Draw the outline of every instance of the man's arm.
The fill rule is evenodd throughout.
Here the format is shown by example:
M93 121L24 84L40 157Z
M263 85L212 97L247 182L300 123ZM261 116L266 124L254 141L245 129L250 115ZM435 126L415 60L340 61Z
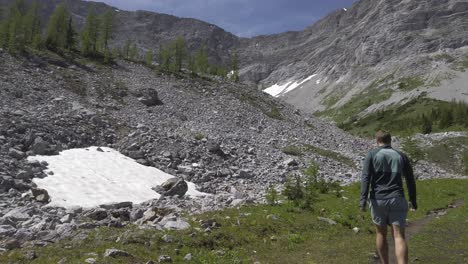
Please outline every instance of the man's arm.
M404 169L404 173L407 186L408 190L409 199L411 206L411 208L415 210L417 209L416 192L416 185L413 170L409 159L405 154L404 157L404 164L405 162Z
M366 206L367 199L369 191L370 184L370 180L373 173L372 157L372 153L368 153L364 162L363 165L361 180L361 189L360 206L361 210L365 210Z

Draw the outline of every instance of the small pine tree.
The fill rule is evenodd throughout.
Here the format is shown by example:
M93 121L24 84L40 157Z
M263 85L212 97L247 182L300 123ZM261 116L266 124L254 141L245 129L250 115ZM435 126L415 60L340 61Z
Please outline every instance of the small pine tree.
M439 124L439 128L442 129L448 128L453 125L454 117L453 118L453 113L451 108L447 108L442 110L441 117Z
M41 28L40 15L39 13L40 7L37 1L33 1L24 18L24 22L25 42L28 44L32 44L34 39L36 38L38 37L36 36L41 34Z
M290 176L286 183L284 187L283 194L288 200L292 201L294 205L298 206L300 205L303 198L304 198L304 194L302 186L301 179L298 175L294 175L296 176Z
M131 44L132 44L130 40L127 40L125 43L124 47L123 48L122 56L126 59L128 60L130 57L130 50Z
M153 51L149 50L148 50L145 55L145 62L147 66L152 66L153 64L154 56Z
M98 42L99 49L103 52L109 49L108 44L109 40L112 38L113 24L113 19L114 15L112 11L108 10L101 16L100 21L99 37Z
M118 47L114 47L111 52L112 54L112 58L115 59L122 57L122 52Z
M197 70L199 73L206 74L208 71L209 64L208 61L208 56L206 50L205 44L203 43L202 43L198 51L196 52L195 57L195 62Z
M185 43L185 41L183 37L178 37L172 44L172 49L174 53L173 72L179 72L182 70L183 62L185 58L187 53Z
M239 75L239 64L238 55L239 54L235 53L231 55L230 62L231 71L230 74L230 79L235 82L239 82L240 78Z
M428 134L432 133L432 121L427 117L423 114L422 117L422 121L421 132L424 134Z
M171 69L171 65L173 57L172 51L171 51L170 47L167 47L161 46L159 50L158 57L158 59L161 69L168 71Z
M71 15L68 20L68 25L66 29L66 39L65 46L64 48L70 51L74 49L76 45L76 38L77 34L73 27L73 23Z
M190 55L189 54L187 61L188 59L188 69L191 75L194 76L196 75L196 70L197 72L195 60L194 56Z
M273 184L270 184L266 191L266 195L265 198L268 204L270 205L274 205L278 204L278 193Z
M81 33L81 51L84 56L93 56L97 55L97 42L99 34L99 21L95 13L94 8L91 8L87 16L85 24Z
M417 143L417 141L410 137L408 137L408 138L404 140L402 149L407 153L413 164L415 164L424 158L424 154L420 148Z
M129 55L129 59L133 61L137 61L139 58L139 51L136 44L134 43L133 43L130 48Z

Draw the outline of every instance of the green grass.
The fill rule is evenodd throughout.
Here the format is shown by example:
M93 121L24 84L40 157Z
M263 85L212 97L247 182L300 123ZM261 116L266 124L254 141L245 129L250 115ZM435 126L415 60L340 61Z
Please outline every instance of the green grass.
M459 137L455 138L445 139L432 146L421 149L424 154L425 152L425 159L429 161L437 164L444 169L450 172L454 173L463 174L468 176L468 137Z
M419 76L415 77L409 77L401 78L399 81L398 86L399 90L406 91L410 91L421 87L425 85L425 81Z
M302 156L304 154L303 149L302 147L297 146L293 145L289 145L281 149L282 152L288 155L295 156Z
M54 263L66 257L68 263L82 263L92 253L99 254L98 261L103 261L102 255L107 248L115 248L127 251L132 254L134 258L105 259L105 263L139 263L157 259L162 254L170 255L175 263L184 263L183 258L188 252L193 255L193 263L252 263L256 261L263 263L367 263L374 250L374 233L369 214L358 211L359 185L344 187L341 193L344 198L339 198L333 193L320 195L314 211L302 210L289 204L248 206L237 209L229 209L192 216L192 226L189 230L166 232L154 230L141 230L133 226L121 229L101 228L94 231L84 240L65 240L47 247L25 248L0 255L0 263ZM464 199L468 202L468 180L445 179L447 180L418 181L419 210L409 215L410 220L421 218L429 211L436 208L444 207L456 199ZM222 226L209 233L201 231L200 220L214 219ZM466 247L466 236L460 236L450 240L460 248ZM25 260L24 253L32 249L37 252L38 258L33 261ZM426 245L434 243L447 244L433 236L421 238ZM320 216L335 220L338 224L333 227L316 219ZM166 243L161 238L166 233L172 236L174 242ZM467 219L468 210L456 211L461 214L458 219ZM351 230L356 226L361 230L357 235ZM467 222L460 221L458 226L463 227ZM418 244L414 243L414 249L418 253ZM175 255L175 249L179 249L180 253ZM410 252L414 250L410 242Z
M284 118L283 117L280 110L277 105L274 101L270 101L263 98L246 93L243 93L238 91L234 93L241 101L242 101L249 104L254 107L258 109L264 114L269 117L273 119L281 120Z
M321 156L330 158L337 161L347 165L351 167L355 168L356 166L355 162L351 159L339 153L329 150L324 149L311 145L306 145L305 148L307 151L311 151Z
M418 263L431 263L435 264L442 263L468 263L468 223L467 219L468 215L468 199L465 198L465 204L461 208L449 210L447 215L437 218L427 226L418 234L411 239L410 244L410 259L418 259Z

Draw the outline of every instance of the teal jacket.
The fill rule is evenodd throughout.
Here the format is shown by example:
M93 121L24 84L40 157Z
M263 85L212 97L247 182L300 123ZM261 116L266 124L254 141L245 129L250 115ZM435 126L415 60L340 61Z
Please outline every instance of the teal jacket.
M413 171L408 157L403 153L394 149L391 146L387 145L373 150L368 153L364 162L361 181L361 190L360 207L365 208L368 197L371 199L388 199L396 197L405 197L403 187L402 175L405 176L409 196L409 200L413 209L417 209L416 194L416 186Z

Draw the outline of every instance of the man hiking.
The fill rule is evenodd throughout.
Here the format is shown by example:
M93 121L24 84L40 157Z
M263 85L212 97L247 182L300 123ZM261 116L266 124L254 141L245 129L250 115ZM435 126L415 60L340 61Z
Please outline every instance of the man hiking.
M380 259L383 264L389 264L389 256L387 240L387 226L391 226L391 231L393 235L395 244L395 251L398 264L408 264L408 250L405 238L405 230L408 205L404 194L402 176L405 176L409 197L410 205L412 211L417 209L416 196L416 186L412 168L409 160L407 156L391 147L391 134L385 131L381 130L376 133L377 143L379 147L373 150L368 153L363 165L361 189L360 207L362 211L366 211L366 203L369 195L369 205L373 221L376 226L376 243L377 249Z

